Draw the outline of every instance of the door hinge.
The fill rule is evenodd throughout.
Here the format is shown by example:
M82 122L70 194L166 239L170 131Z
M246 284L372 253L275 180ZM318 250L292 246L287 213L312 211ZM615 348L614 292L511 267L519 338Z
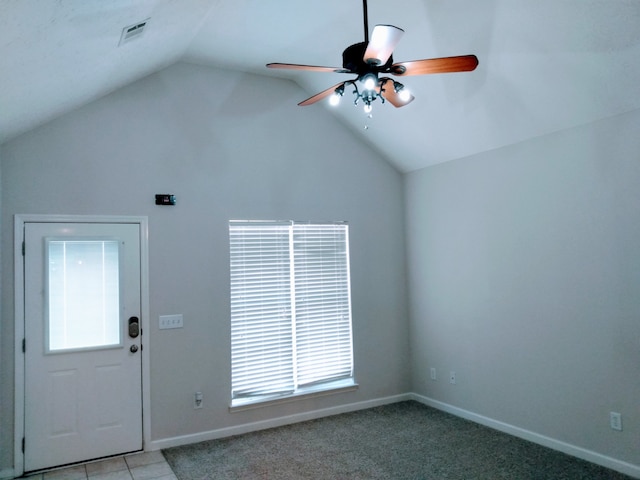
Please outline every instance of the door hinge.
M25 256L25 252L26 248L25 241L23 241L22 244L22 256Z
M23 437L22 440L22 452L24 455L25 451L25 437Z
M22 352L25 353L26 351L26 338L23 338L22 343Z

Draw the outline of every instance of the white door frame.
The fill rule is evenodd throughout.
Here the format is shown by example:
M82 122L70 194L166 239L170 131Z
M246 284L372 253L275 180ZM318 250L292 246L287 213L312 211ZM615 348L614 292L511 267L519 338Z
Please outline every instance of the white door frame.
M148 218L143 216L100 216L70 215L34 215L17 214L14 218L14 261L15 355L14 438L14 475L19 476L24 475L24 454L22 450L22 440L24 436L25 370L25 356L22 350L23 340L25 335L24 298L25 292L22 247L25 223L121 223L136 224L140 226L141 294L141 310L140 315L141 327L144 333L142 353L142 386L143 450L147 451L151 443L150 404L150 341L149 300L148 237Z

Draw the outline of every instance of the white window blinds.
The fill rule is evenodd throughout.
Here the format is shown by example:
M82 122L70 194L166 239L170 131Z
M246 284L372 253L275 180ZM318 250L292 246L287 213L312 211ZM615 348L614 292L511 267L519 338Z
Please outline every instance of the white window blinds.
M348 225L344 223L318 224L291 222L261 222L233 221L229 223L231 282L232 387L232 398L270 398L304 393L305 388L332 388L331 382L353 378L348 237Z

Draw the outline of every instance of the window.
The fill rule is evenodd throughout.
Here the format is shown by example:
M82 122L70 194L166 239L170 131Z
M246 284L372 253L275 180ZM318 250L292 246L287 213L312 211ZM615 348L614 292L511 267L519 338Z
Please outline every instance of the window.
M353 366L348 243L348 225L344 223L317 224L288 222L231 221L229 225L231 285L232 405L241 406L257 402L345 387L354 387Z

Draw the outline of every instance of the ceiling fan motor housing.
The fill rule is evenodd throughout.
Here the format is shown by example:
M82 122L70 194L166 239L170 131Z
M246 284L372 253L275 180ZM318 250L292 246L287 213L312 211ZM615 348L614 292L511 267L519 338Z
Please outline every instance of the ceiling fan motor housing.
M361 77L367 74L373 73L375 74L389 70L393 63L393 58L391 55L384 65L377 65L365 62L364 57L368 44L367 42L362 42L350 46L345 49L342 55L343 57L343 68Z

